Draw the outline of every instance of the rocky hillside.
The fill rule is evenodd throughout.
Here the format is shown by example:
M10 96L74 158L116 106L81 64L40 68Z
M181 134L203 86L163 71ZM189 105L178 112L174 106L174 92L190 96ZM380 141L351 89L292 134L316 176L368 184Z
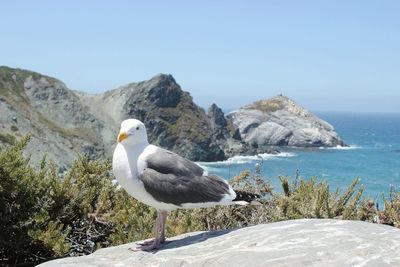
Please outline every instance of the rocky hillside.
M302 220L286 221L232 230L190 233L172 238L157 253L141 252L133 252L127 248L136 247L134 243L103 249L87 256L66 258L47 262L38 266L46 267L59 266L176 266L271 266L400 266L400 253L398 249L400 245L400 230L393 227L357 221L320 220L316 219L304 219Z
M127 118L136 118L145 122L149 136L149 141L170 150L176 151L181 155L193 160L208 161L217 160L221 160L225 158L223 150L217 145L216 140L211 133L212 129L211 124L203 109L197 106L193 101L189 93L182 90L171 75L160 74L147 81L129 84L103 94L94 95L81 93L76 93L97 118L101 118L116 130L110 139L106 135L104 139L107 148L112 147L115 142L116 131L119 130L119 125L121 121Z
M212 161L221 160L239 153L254 153L270 151L266 146L329 146L344 145L331 125L319 119L287 98L283 97L257 102L231 113L226 117L219 107L214 104L209 108L208 113L194 103L189 93L182 90L171 75L160 74L147 81L129 84L101 94L90 94L69 90L65 84L54 78L30 71L5 67L0 67L0 143L12 143L14 138L19 138L29 133L33 136L28 148L33 162L38 163L44 155L55 162L62 170L71 164L78 154L85 154L93 158L111 158L120 122L127 118L137 118L145 122L148 129L149 139L153 143L174 151L192 160L199 161Z
M86 154L93 158L110 158L116 142L116 136L119 130L120 122L127 118L134 117L145 121L148 129L150 141L163 147L173 150L190 159L204 161L225 159L224 151L218 146L214 137L208 133L212 131L210 121L204 111L194 103L189 93L183 91L171 75L158 75L148 81L129 84L102 94L94 95L73 91L67 88L65 84L54 78L29 71L4 67L0 67L0 142L8 143L29 133L33 136L28 148L34 162L38 163L45 154L62 169L71 164L78 154Z
M94 158L106 157L101 132L105 127L103 123L95 118L76 94L70 90L59 80L33 72L5 67L0 67L0 139L6 143L30 133L32 137L28 150L32 157L33 162L39 162L44 155L58 164L61 169L72 163L77 153L85 153L90 155Z
M228 119L233 125L233 129L237 131L236 138L249 145L254 148L274 146L313 147L328 147L345 146L345 144L338 135L333 126L312 114L312 113L301 107L292 100L287 97L281 95L273 98L258 101L232 112L227 115Z

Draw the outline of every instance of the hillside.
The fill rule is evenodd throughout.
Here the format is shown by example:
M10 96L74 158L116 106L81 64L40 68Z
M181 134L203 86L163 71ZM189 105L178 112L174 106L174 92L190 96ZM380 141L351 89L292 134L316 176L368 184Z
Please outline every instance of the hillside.
M111 157L120 123L124 119L132 117L140 119L146 122L150 141L161 146L174 151L190 159L204 161L221 160L225 158L224 152L216 143L213 137L207 134L211 131L211 124L203 109L199 108L193 101L189 93L183 91L171 75L160 74L145 82L132 83L104 93L95 95L69 90L62 81L34 72L0 66L0 141L4 143L10 143L15 139L29 133L33 136L27 150L32 154L32 161L38 163L45 154L63 169L70 165L78 154L85 154L94 159Z
M19 138L29 133L33 137L28 146L28 150L32 157L32 162L38 163L45 154L51 160L57 163L61 170L72 163L78 153L89 154L93 159L106 156L101 134L101 130L105 128L104 123L93 116L78 96L70 90L59 80L33 72L5 67L0 67L0 137L4 143L11 142L15 138Z

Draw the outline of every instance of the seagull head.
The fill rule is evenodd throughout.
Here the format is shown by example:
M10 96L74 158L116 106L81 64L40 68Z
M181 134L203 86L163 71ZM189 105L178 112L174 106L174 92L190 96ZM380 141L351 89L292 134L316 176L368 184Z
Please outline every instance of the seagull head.
M118 135L117 141L123 145L132 146L139 144L148 143L147 132L145 126L140 120L134 119L127 119L122 122L121 125L120 131Z

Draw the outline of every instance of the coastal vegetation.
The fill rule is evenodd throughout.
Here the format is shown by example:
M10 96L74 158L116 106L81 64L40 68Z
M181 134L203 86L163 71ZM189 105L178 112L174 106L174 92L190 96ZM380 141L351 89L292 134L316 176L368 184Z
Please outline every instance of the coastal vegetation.
M101 160L92 160L79 156L67 172L59 173L57 167L44 157L38 168L30 164L29 156L24 156L25 148L29 141L29 136L19 141L9 140L14 144L0 149L0 265L33 265L53 258L89 254L100 248L152 237L156 211L130 197L126 192L115 184L110 162ZM234 188L245 190L260 194L263 198L257 205L245 206L222 206L205 209L177 210L169 213L167 225L167 235L171 236L191 231L225 229L300 218L332 218L350 220L360 220L391 225L396 227L400 226L400 194L392 189L387 196L382 196L384 205L380 211L374 200L363 198L363 188L357 177L343 193L337 189L329 188L329 184L314 177L306 179L299 177L281 177L281 189L274 189L264 177L259 164L254 171L245 170L230 181Z
M253 103L244 108L253 109L259 110L266 113L269 112L274 112L278 110L284 109L285 107L284 103L278 99L273 99L269 100L260 100Z

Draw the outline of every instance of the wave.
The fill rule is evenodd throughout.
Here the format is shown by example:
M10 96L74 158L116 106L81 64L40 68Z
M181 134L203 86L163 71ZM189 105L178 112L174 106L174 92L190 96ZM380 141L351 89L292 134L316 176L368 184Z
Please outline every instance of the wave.
M259 154L252 156L235 156L226 160L222 161L210 162L196 162L201 166L206 166L225 165L237 164L252 163L258 161L266 160L276 158L280 158L293 157L297 155L295 153L287 152L280 152L282 153L274 154L269 154L267 153Z
M323 149L336 150L347 150L360 149L363 147L356 145L350 145L346 147L344 146L339 146L339 145L335 147L319 147L319 149Z

